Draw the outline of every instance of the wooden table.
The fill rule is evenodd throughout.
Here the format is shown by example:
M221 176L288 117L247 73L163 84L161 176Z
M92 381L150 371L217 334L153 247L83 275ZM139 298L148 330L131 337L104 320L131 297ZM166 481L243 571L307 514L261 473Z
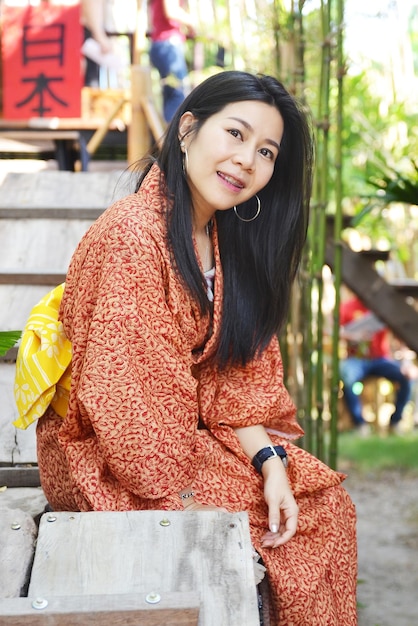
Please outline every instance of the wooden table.
M87 146L89 140L95 132L103 126L105 120L98 118L36 118L24 120L7 120L0 117L0 138L10 139L22 141L53 141L55 148L55 156L60 170L74 171L76 162L80 162L82 171L87 171L90 158ZM121 120L114 120L109 123L108 134L122 137L122 143L126 143L126 127Z

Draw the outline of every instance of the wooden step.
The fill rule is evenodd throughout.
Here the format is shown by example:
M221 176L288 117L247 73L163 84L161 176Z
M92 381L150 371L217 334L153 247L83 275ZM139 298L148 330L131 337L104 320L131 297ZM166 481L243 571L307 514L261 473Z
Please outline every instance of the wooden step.
M0 467L0 486L10 488L33 487L40 487L40 477L37 465L31 465L27 464L25 465L18 465L6 467Z
M92 209L103 211L114 201L126 195L132 190L132 173L124 172L115 164L115 170L108 172L80 172L58 171L49 170L33 173L12 172L7 174L1 185L0 202L0 210L17 209L33 210L32 218L37 216L36 210L52 209L56 210L71 209L79 210ZM12 213L9 217L16 217Z
M12 208L0 208L0 219L12 220L33 219L64 220L80 220L95 221L104 210L100 208L86 208L82 207L78 208L54 207L31 208L23 206Z
M362 255L350 249L347 245L340 243L342 255L342 280L364 303L371 311L375 313L408 348L418 353L418 312L405 300L405 295L401 293L392 285L387 282ZM326 248L326 261L332 270L335 260L335 244L328 240Z
M66 271L59 271L31 270L33 271L25 270L14 270L0 269L0 285L35 285L56 286L65 281L66 275Z

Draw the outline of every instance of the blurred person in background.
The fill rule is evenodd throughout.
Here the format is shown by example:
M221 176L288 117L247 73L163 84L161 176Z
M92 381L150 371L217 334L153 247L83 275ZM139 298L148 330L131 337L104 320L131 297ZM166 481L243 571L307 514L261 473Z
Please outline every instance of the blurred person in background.
M346 341L347 354L345 358L340 361L340 374L343 385L345 401L355 428L364 433L368 430L368 425L364 418L362 400L359 391L359 384L369 377L383 378L392 382L396 388L395 409L390 418L389 428L390 432L398 432L404 409L411 396L411 375L415 371L400 360L395 360L392 355L390 343L390 334L388 329L366 306L358 297L353 294L342 302L340 310L340 337Z
M85 86L94 87L100 87L100 75L101 61L116 67L119 64L113 48L112 36L127 35L130 39L130 52L132 61L132 49L133 35L135 31L137 18L137 0L80 0L81 14L81 21L84 31L84 38L85 46L83 50L85 57L85 63L84 82ZM99 45L86 47L87 40L91 45L91 40Z
M180 0L149 0L149 21L151 44L149 53L151 63L159 72L161 79L163 102L163 117L166 122L171 121L176 110L185 98L184 81L188 73L185 52L185 42L187 37L195 39L196 33L195 22L191 14Z

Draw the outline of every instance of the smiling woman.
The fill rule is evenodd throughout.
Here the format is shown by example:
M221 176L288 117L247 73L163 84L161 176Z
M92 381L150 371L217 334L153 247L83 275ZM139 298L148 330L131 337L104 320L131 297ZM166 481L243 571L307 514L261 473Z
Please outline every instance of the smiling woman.
M307 120L284 86L272 77L224 71L201 84L182 103L169 126L161 149L143 162L135 193L113 204L86 233L72 258L58 315L66 336L72 345L72 358L64 377L72 376L68 407L49 406L37 425L38 457L42 486L52 508L59 510L105 510L164 509L248 511L253 544L267 568L272 598L272 623L282 626L354 626L356 622L356 550L354 505L341 485L343 477L291 442L302 434L292 401L283 384L283 370L277 334L286 319L291 287L298 268L306 233L312 164L312 141Z
M237 206L255 197L256 210L251 218L240 218L244 221L254 221L261 210L261 202L257 194L268 182L272 176L283 132L283 120L277 108L271 105L255 101L244 101L228 104L218 113L211 116L198 133L193 132L197 121L196 117L189 111L182 115L179 126L180 147L185 156L185 165L193 210L192 221L200 259L205 270L211 269L204 266L207 228L217 211L228 210L233 206L238 218ZM266 128L273 134L271 138L266 136Z
M213 217L217 210L227 210L252 198L267 184L272 176L283 132L283 120L277 108L271 105L255 101L245 101L228 104L219 112L210 117L197 134L193 132L197 119L189 110L181 116L179 127L182 151L187 155L187 173L193 209L193 224L196 231L203 228ZM270 131L271 137L265 134Z

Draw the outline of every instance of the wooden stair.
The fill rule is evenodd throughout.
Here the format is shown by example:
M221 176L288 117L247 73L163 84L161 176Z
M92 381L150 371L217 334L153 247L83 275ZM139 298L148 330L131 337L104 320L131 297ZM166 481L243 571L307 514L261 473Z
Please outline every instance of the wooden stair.
M327 240L325 261L333 270L336 244L342 248L342 280L365 304L375 314L384 322L393 333L397 337L410 349L418 354L418 311L407 301L407 297L418 298L418 282L413 280L407 281L396 281L389 283L374 269L374 262L382 257L375 251L355 252L342 242L335 244L332 240Z
M0 187L0 303L0 331L22 330L33 307L51 288L64 281L69 261L77 244L90 225L113 201L129 192L130 173L125 178L115 164L115 171L85 172L53 171L49 170L33 173L8 173ZM17 416L13 392L15 362L17 350L13 348L0 361L0 486L16 487L40 485L36 461L35 426L23 431L15 428L12 423Z

